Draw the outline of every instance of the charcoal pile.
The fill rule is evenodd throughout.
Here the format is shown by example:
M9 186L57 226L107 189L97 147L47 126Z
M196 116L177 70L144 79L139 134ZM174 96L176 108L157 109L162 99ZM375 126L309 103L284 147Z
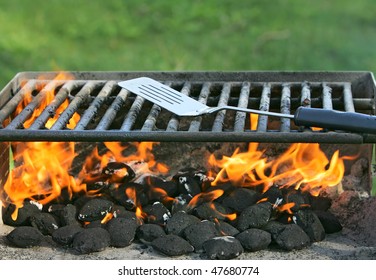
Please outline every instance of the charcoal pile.
M17 210L17 219L14 214L16 209L15 205L9 204L2 211L4 223L16 228L6 236L9 245L25 248L40 245L44 238L52 238L58 248L64 248L75 254L87 254L104 250L108 247L126 247L135 242L150 246L158 253L169 256L176 256L193 253L201 254L202 258L213 259L233 259L246 251L251 252L267 249L274 249L291 251L304 248L315 242L323 240L327 234L340 231L342 227L338 220L329 210L331 201L324 197L314 197L296 190L272 186L266 192L258 188L244 188L227 183L213 185L205 170L186 168L169 177L164 178L146 172L139 177L130 165L118 162L111 162L102 170L100 175L87 182L87 192L70 195L62 193L61 197L43 206L31 200L25 201L23 207Z

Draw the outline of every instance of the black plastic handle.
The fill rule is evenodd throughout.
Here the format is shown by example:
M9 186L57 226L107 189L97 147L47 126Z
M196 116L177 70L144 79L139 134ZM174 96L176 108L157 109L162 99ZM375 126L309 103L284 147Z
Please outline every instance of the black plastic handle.
M376 134L376 116L373 116L365 114L350 112L344 112L333 110L299 107L296 111L294 117L294 121L296 125L301 126L311 126L324 128L336 130L342 130L354 132L367 133Z

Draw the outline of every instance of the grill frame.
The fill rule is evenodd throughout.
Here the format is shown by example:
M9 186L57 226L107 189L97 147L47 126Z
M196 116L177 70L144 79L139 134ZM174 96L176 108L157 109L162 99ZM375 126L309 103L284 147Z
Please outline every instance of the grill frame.
M216 113L212 131L199 131L200 120L193 118L189 130L185 131L170 131L170 126L162 131L152 130L153 124L153 118L157 118L160 111L159 106L153 106L150 110L149 116L142 129L132 130L130 125L124 123L120 129L115 130L105 129L106 125L102 125L102 129L85 129L85 123L89 122L93 114L90 110L80 122L76 130L61 129L64 125L55 124L51 129L40 129L35 123L28 129L21 129L14 126L0 128L0 141L62 141L89 142L118 141L122 142L133 141L182 142L240 142L291 143L295 142L318 143L347 143L351 144L376 143L376 135L351 133L335 131L323 132L313 132L309 130L291 131L287 129L283 119L281 119L281 131L270 131L266 130L268 118L264 116L259 117L259 126L257 131L250 131L237 128L232 131L222 131L221 126L225 120L225 115L223 111ZM268 86L280 85L283 89L281 93L281 98L286 106L281 105L282 113L288 113L289 107L288 89L289 85L302 84L302 103L310 93L309 84L322 84L323 90L323 107L331 109L331 102L326 102L329 90L325 87L338 83L344 86L344 110L349 111L355 111L353 98L368 109L360 111L375 115L375 101L376 85L372 72L280 72L270 71L216 72L212 71L206 72L95 72L68 72L75 77L77 84L81 81L86 84L90 81L97 83L115 82L145 76L161 81L169 85L173 83L185 84L210 82L223 84L224 94L228 94L227 84L237 83L264 84L262 95L259 109L269 110L269 102L270 90ZM21 72L16 75L4 88L0 93L0 107L2 111L9 99L13 99L20 87L21 81L36 79L43 74L46 79L55 77L59 72ZM177 117L170 121L175 128L179 121ZM94 108L98 105L95 100L90 105ZM133 103L141 101L136 97ZM183 86L182 91L190 91ZM133 107L140 106L141 102ZM223 102L220 97L219 102Z

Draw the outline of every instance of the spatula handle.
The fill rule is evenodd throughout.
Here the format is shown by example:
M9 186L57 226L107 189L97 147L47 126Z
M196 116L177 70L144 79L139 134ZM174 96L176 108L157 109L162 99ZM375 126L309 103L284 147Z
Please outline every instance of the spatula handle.
M354 132L367 133L376 134L376 116L352 112L344 112L333 110L299 107L296 111L294 117L294 121L296 125L301 126L317 127Z

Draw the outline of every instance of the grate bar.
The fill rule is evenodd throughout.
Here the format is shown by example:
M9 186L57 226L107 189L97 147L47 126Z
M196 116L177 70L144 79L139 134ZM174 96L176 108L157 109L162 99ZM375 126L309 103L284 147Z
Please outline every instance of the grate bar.
M265 83L267 84L264 84L261 96L259 108L260 111L269 111L270 103L271 87L270 83ZM257 132L266 132L267 128L268 118L268 116L263 115L259 115L258 120L257 128Z
M179 126L179 118L177 115L173 114L170 119L167 125L166 131L177 131ZM185 94L185 95L189 96L191 89L191 83L186 82L183 87L181 91L181 93Z
M350 112L355 112L354 104L353 99L351 88L351 84L349 83L345 83L343 90L343 94L344 100L345 111Z
M291 109L291 94L290 85L288 84L283 84L281 99L281 113L284 114L290 114L291 112L290 107ZM291 122L289 118L281 118L281 132L289 132L290 130L290 126Z
M81 117L74 130L84 130L87 126L97 114L97 113L99 109L107 99L108 97L114 89L116 85L116 81L108 81L103 87L99 93L95 98L88 108Z
M323 108L326 109L331 110L333 109L332 96L332 88L330 87L325 83L323 83L323 90L322 94L323 102Z
M55 115L56 111L59 107L67 98L69 94L73 89L73 88L78 87L78 84L74 81L67 81L60 89L57 94L56 94L54 99L43 111L34 121L30 127L28 129L32 130L37 129L44 127L48 120Z
M14 112L18 105L23 99L26 94L30 92L35 88L37 81L35 80L29 80L6 104L0 111L0 126L5 120L5 119L9 118L12 113Z
M139 96L137 96L132 105L129 111L124 120L120 130L125 131L129 131L131 130L144 103L145 99Z
M42 103L46 98L49 92L53 91L59 86L63 83L62 82L58 80L54 80L49 83L35 96L30 103L26 105L24 109L17 115L5 129L16 129L22 127L23 123L31 117L35 109L37 109Z
M198 100L200 102L203 104L207 104L208 99L210 94L210 91L212 84L208 82L207 82L203 84ZM188 131L191 132L195 132L200 130L202 120L202 116L196 116L190 124Z
M251 86L249 82L244 82L242 85L241 91L239 97L238 107L243 108L247 108L248 106L248 100ZM234 127L234 131L237 132L244 131L247 113L238 111L236 113Z
M104 83L99 83L94 81L90 81L85 84L73 99L68 106L62 113L60 116L52 126L49 130L60 130L65 128L71 118L77 111L80 107L89 97L91 92L93 92L95 88L96 88L102 85Z
M118 113L124 104L130 92L122 88L119 93L106 111L103 117L98 124L95 129L98 130L107 130L110 126Z
M151 109L149 114L146 119L141 129L141 131L150 131L154 130L157 119L161 111L161 107L155 104L154 104ZM165 84L165 85L170 87L172 83L170 82L166 83ZM168 94L168 92L165 93Z
M220 110L216 115L213 125L212 130L213 132L217 132L222 131L223 127L224 120L225 118L226 110ZM222 90L218 104L219 108L221 106L225 106L228 104L228 100L230 96L231 90L231 83L225 83Z

